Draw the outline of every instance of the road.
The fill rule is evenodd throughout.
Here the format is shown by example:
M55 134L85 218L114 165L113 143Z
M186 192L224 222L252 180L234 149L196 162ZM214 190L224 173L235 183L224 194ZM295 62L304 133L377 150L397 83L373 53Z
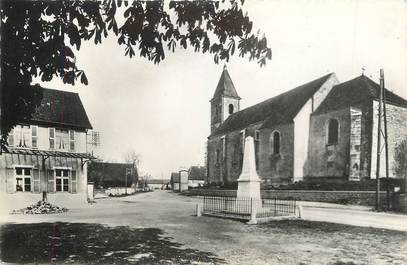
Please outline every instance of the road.
M195 217L195 207L197 203L201 203L201 199L183 196L165 191L155 191L153 192L118 198L100 199L94 204L74 209L70 209L68 213L53 215L13 215L1 216L0 224L23 223L53 223L57 222L78 224L85 223L94 223L107 225L107 227L128 227L132 229L159 229L165 237L180 245L179 249L187 249L211 253L216 257L223 260L228 264L386 264L390 262L394 264L407 264L407 233L403 232L317 223L296 221L284 222L273 222L269 224L253 226L236 221L209 217ZM406 216L375 213L358 210L319 208L314 205L310 204L302 209L305 219L332 222L338 222L363 226L372 226L386 228L396 228L405 231Z
M338 223L342 224L358 226L379 228L396 230L403 231L407 231L407 215L403 214L389 213L385 213L368 211L351 209L331 208L310 207L306 206L308 207L303 207L303 217L305 220Z

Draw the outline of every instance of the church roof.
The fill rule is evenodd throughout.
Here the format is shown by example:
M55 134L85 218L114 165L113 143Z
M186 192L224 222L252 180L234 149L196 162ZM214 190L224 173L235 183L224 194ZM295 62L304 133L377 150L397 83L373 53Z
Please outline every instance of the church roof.
M77 93L51 89L41 87L41 86L36 85L31 87L37 95L41 98L40 104L36 107L35 111L31 116L28 121L37 124L41 124L65 127L88 129L92 129L92 127L89 120L80 98ZM26 121L19 121L22 122L28 122Z
M218 135L244 128L251 124L262 122L263 123L262 128L265 128L279 124L292 123L294 118L308 100L334 73L329 74L324 76L286 92L235 113L229 116L210 136Z
M336 110L347 107L367 101L370 101L374 99L379 99L380 85L375 82L369 78L363 75L361 76L337 85L332 88L332 89L325 99L321 104L316 110L313 114L324 113L330 111ZM386 102L403 107L407 107L407 101L401 97L397 95L386 89Z
M238 95L231 78L227 70L227 69L226 65L225 65L220 78L216 89L214 95L212 99L217 98L223 96L234 98L241 99Z

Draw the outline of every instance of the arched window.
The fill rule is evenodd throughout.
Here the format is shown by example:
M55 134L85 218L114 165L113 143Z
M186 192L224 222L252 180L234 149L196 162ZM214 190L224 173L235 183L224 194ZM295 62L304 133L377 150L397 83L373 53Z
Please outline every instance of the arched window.
M338 120L334 119L330 119L328 125L328 139L327 141L328 145L335 144L339 143L338 142L339 128L339 124Z
M273 134L273 153L275 154L279 154L280 152L280 145L281 137L279 132L277 131L276 130Z
M234 110L234 108L233 104L229 104L228 109L229 107L229 114L233 114Z

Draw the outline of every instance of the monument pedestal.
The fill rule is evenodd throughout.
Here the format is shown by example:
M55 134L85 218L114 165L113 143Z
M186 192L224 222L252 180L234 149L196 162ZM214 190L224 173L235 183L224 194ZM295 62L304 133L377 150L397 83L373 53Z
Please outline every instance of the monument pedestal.
M252 181L254 180L240 180L239 178L238 183L237 198L250 198L254 199L259 200L261 199L260 190L260 180Z
M242 170L241 174L238 180L237 200L242 199L242 203L247 203L247 200L250 200L250 212L251 216L248 224L256 224L257 222L256 216L258 211L262 208L262 204L260 190L260 179L257 173L256 168L254 146L254 142L252 137L247 137L245 140L245 145L243 161Z

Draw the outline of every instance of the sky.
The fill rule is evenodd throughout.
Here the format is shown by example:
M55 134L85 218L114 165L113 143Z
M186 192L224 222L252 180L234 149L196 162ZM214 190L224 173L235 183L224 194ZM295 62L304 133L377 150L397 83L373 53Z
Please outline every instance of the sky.
M58 78L46 83L37 82L46 87L71 91L79 93L95 132L100 132L101 144L94 152L103 160L121 162L127 152L134 151L141 155L141 172L159 178L170 178L170 172L196 165L204 165L205 143L210 131L210 102L223 68L223 63L215 65L212 55L195 53L191 50L178 50L174 53L166 53L166 59L158 65L138 57L129 58L124 56L124 47L120 47L114 38L107 38L100 46L85 42L77 54L77 65L85 70L90 85L64 85ZM260 29L266 36L272 51L272 60L264 67L236 55L227 63L227 67L241 100L241 109L250 106L334 71L342 83L361 75L364 67L364 74L379 83L379 68L384 69L386 87L407 99L407 2L394 0L385 1L305 0L292 1L272 0L246 0L244 7L254 23L254 30Z

